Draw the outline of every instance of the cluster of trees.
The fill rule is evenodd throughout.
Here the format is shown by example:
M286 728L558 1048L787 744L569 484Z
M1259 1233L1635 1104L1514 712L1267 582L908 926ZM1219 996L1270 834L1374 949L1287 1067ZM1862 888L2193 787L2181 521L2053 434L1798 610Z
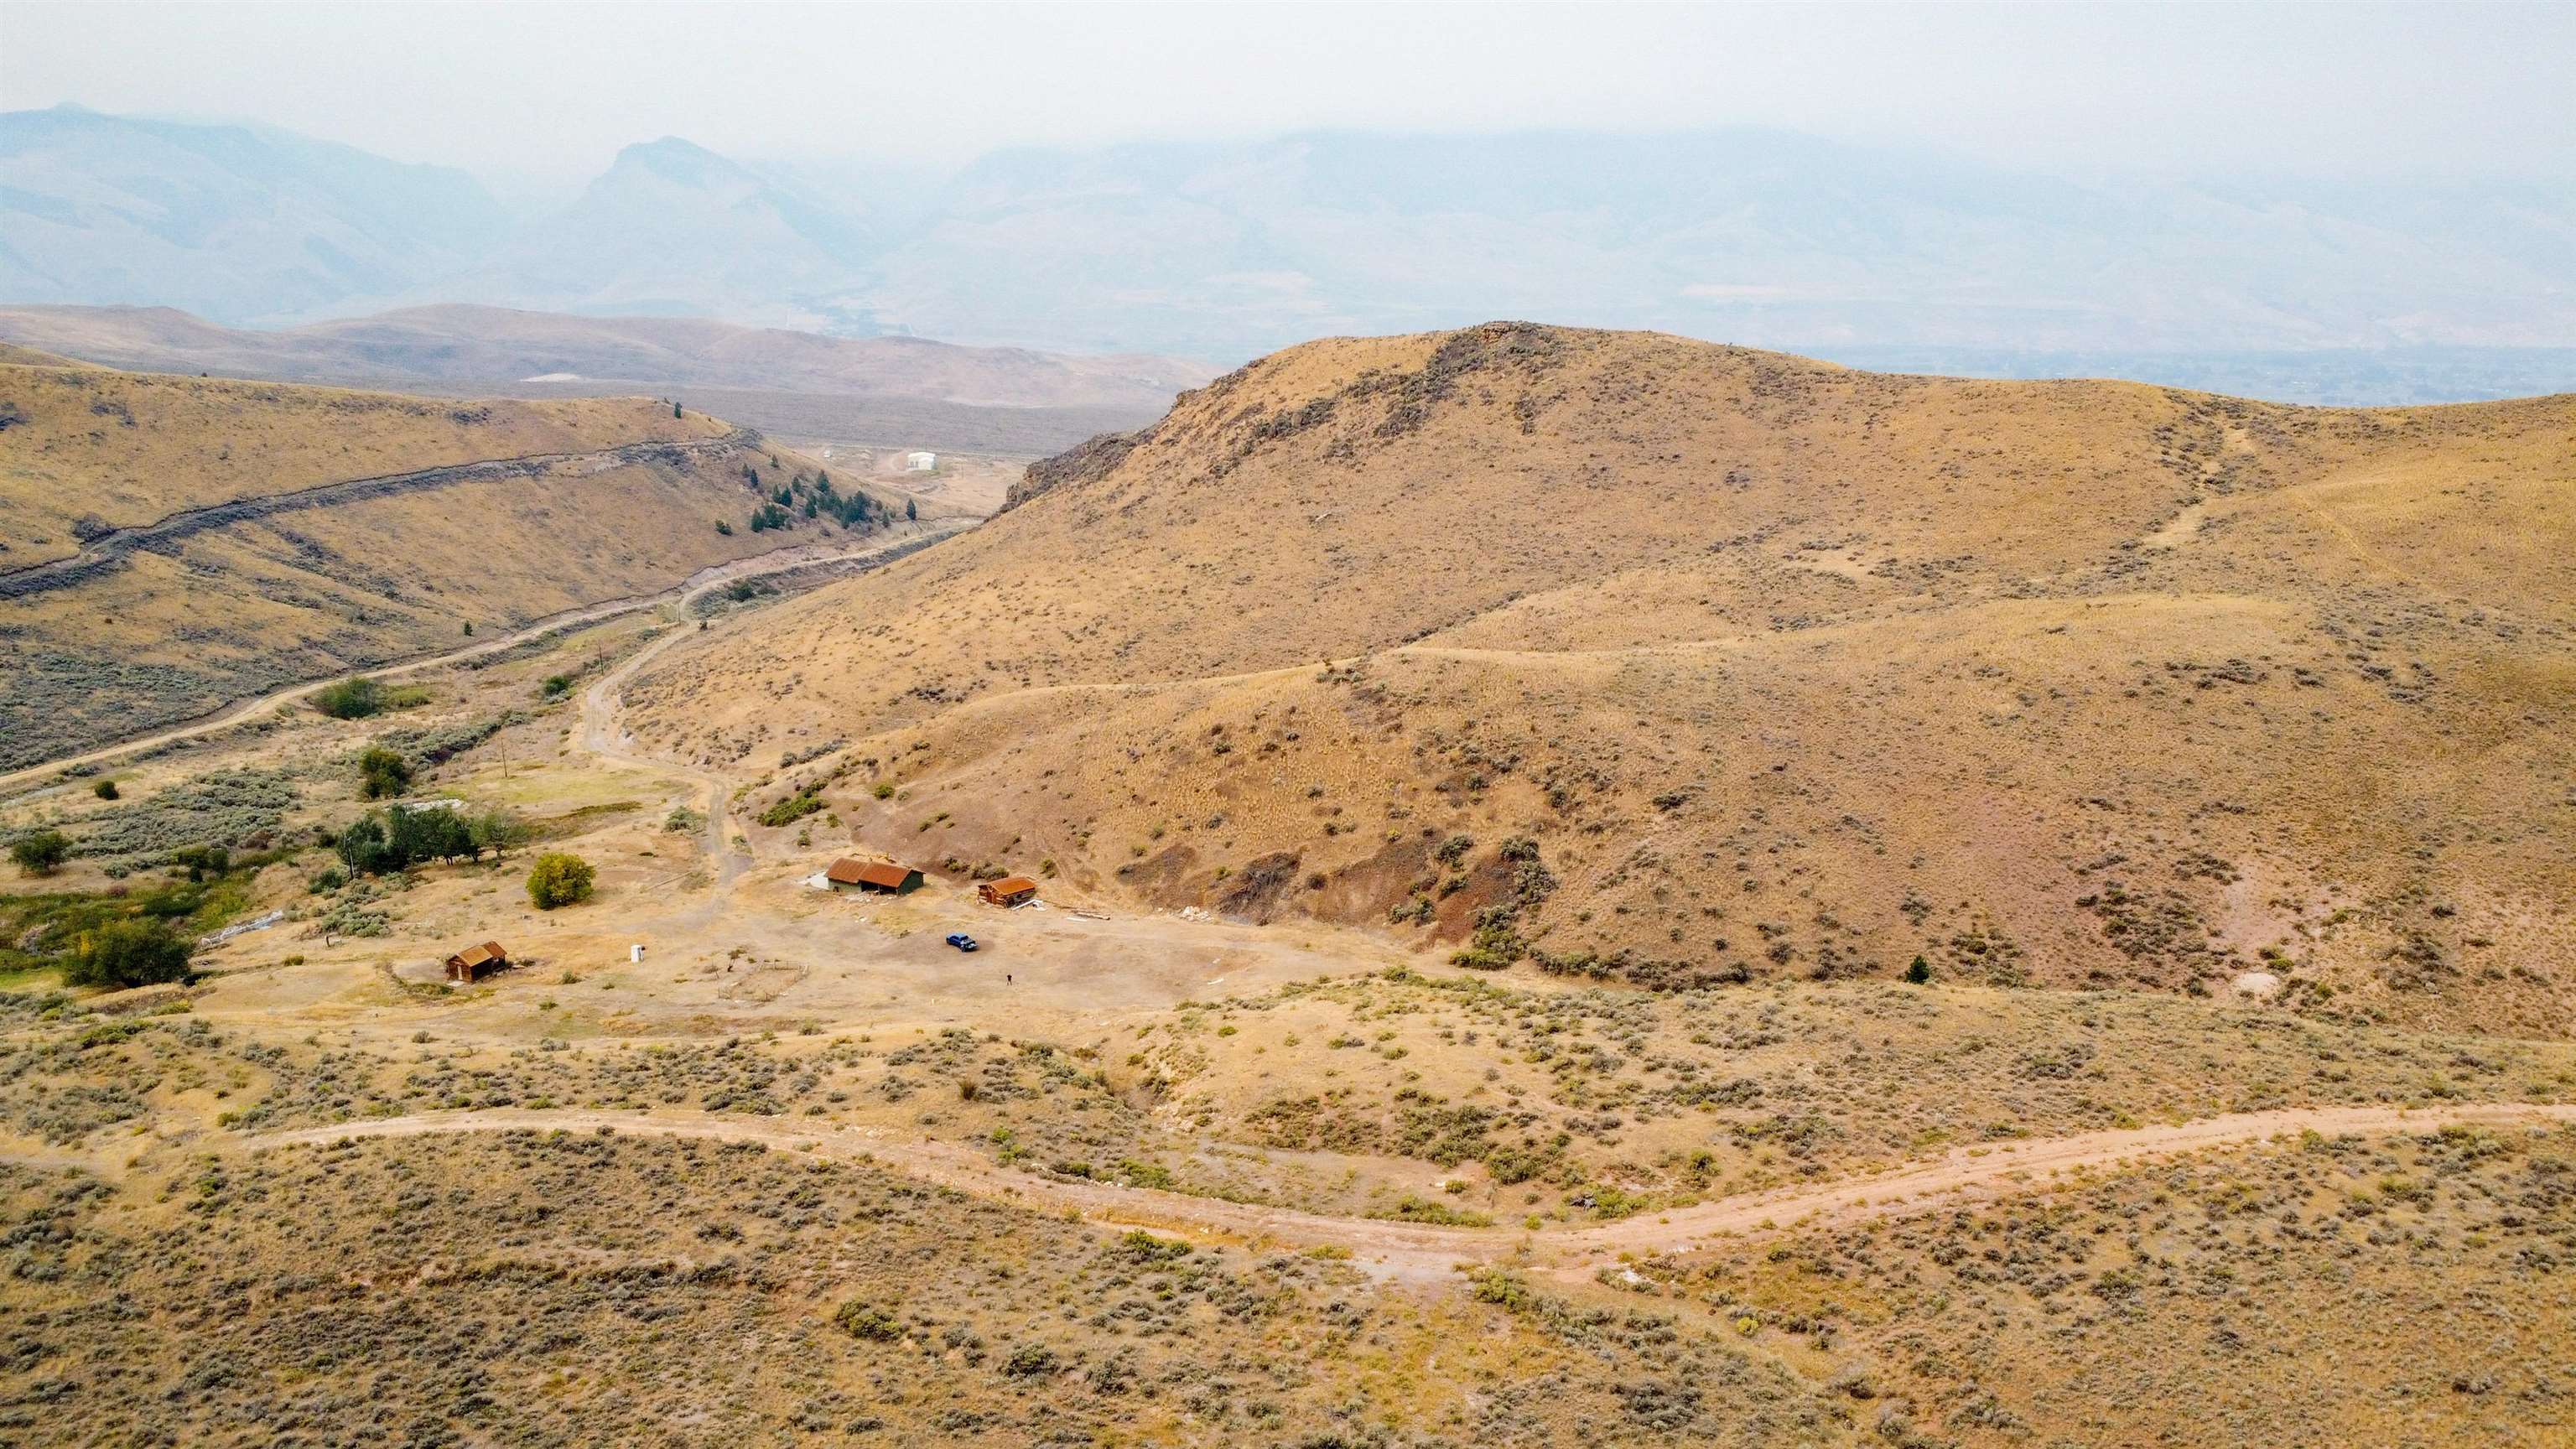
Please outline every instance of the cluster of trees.
M125 988L187 980L195 941L163 921L146 918L105 922L82 934L62 973L68 985Z
M529 839L528 827L508 812L497 807L471 816L453 808L396 808L363 816L341 831L336 841L337 853L353 873L381 875L400 871L415 865L444 860L479 860L486 850L498 856Z
M750 526L754 532L791 529L799 517L808 520L829 519L852 531L864 531L890 523L894 514L890 506L860 490L844 494L837 490L826 470L809 477L800 470L783 483L773 485L765 480L756 462L744 464L745 479L764 499L751 515ZM907 520L917 517L917 506L908 499L904 509ZM773 458L772 469L780 466Z

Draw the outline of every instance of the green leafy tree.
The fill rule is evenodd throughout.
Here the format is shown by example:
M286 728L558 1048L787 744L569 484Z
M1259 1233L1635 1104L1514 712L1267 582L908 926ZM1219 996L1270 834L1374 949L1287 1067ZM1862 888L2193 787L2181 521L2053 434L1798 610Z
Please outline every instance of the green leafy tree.
M395 809L394 810L388 822L388 841L402 857L405 865L467 858L475 853L467 820L454 808Z
M366 750L360 757L359 768L362 796L368 799L392 798L405 794L412 782L412 768L400 752L384 746L375 746Z
M542 910L551 910L587 899L593 892L595 871L589 863L576 856L559 852L551 852L538 856L525 883L532 903Z
M1905 980L1913 984L1927 984L1931 978L1931 968L1925 956L1918 954L1913 959L1905 973Z
M378 818L372 814L358 818L338 834L335 849L352 874L381 874L400 867L392 863L385 831Z
M493 807L474 816L467 822L469 842L473 859L480 860L482 852L489 850L497 857L505 855L508 850L525 844L532 833L525 823L505 809Z
M65 971L65 980L71 985L127 987L187 980L194 942L161 920L139 919L107 922L83 934Z
M52 875L70 855L70 839L58 830L39 830L22 836L10 845L10 856L24 874L31 877Z
M351 823L337 838L337 853L353 873L388 875L434 861L480 858L472 824L454 808L395 808L381 815L371 813Z
M906 521L917 521L918 513L917 500L907 498L905 508Z

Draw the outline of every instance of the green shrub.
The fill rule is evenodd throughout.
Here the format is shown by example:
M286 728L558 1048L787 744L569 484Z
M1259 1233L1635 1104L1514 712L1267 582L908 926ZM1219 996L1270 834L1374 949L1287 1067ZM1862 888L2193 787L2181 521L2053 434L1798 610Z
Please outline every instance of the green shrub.
M1160 1238L1140 1228L1124 1234L1117 1242L1117 1251L1138 1263L1150 1266L1169 1264L1189 1256L1193 1249L1191 1244L1182 1240Z
M783 826L823 809L823 800L809 791L781 799L763 810L758 819L760 824L770 827Z
M875 1342L892 1342L902 1337L902 1326L888 1314L869 1305L854 1300L842 1304L835 1314L835 1321L842 1329L858 1339Z
M315 708L330 718L351 719L373 716L386 708L383 686L377 681L364 676L354 676L323 688L314 695Z
M358 761L362 795L368 799L398 797L409 789L412 779L412 768L400 752L380 745L365 750Z
M126 987L186 980L194 943L160 920L140 919L106 922L85 933L64 973L68 985Z
M549 700L560 699L569 692L574 681L570 675L556 674L546 678L542 683L540 692L542 697Z
M531 869L526 884L531 901L541 910L550 910L584 900L592 894L596 871L588 862L567 853L551 852L538 857Z
M35 831L19 837L10 847L10 856L24 875L43 876L53 874L69 856L72 842L61 831L48 829Z
M896 787L892 782L880 781L872 787L871 793L877 800L884 800L892 798L896 792Z
M94 796L103 801L113 801L120 798L119 788L113 780L102 778L93 785Z
M1024 1343L1014 1348L1003 1366L1003 1371L1008 1377L1025 1378L1044 1376L1056 1372L1060 1365L1059 1357L1054 1351L1040 1344Z
M1931 969L1925 956L1918 954L1913 959L1905 973L1905 980L1911 984L1927 984L1931 978Z

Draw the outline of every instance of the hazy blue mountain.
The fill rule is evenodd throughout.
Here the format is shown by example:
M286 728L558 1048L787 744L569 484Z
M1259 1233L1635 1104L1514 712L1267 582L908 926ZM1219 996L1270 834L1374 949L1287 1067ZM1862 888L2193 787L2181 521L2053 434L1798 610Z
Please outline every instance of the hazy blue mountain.
M943 178L854 160L787 167L724 157L675 137L629 147L578 195L515 228L463 177L265 132L143 123L57 110L0 117L0 301L168 302L220 319L306 320L438 302L474 302L589 315L694 316L859 336L883 332L1080 352L1144 351L1231 363L1314 335L1432 329L1503 317L1658 330L1830 357L2021 373L2101 360L2157 381L2278 378L2277 396L2373 401L2573 387L2562 361L2576 341L2576 198L2538 185L2331 183L2296 177L2070 179L2016 172L1961 159L1756 130L1637 136L1563 132L1471 137L1319 133L1240 143L1169 142L993 153Z
M0 297L23 302L169 304L236 323L302 315L359 294L401 291L451 273L488 249L507 227L498 205L472 177L452 169L398 163L355 149L264 128L195 125L108 116L74 107L0 114Z
M2529 187L2363 188L2137 179L2085 184L1749 129L1678 136L1397 137L1321 133L1237 146L1150 145L1080 153L1014 152L988 157L955 177L941 211L878 262L880 319L945 336L1025 335L1051 346L1098 346L1110 335L1152 350L1238 355L1323 332L1431 328L1502 315L1664 329L1751 344L1820 350L1839 344L2152 351L2413 345L2564 346L2576 342L2576 203Z
M850 332L871 332L862 285L867 261L885 242L865 221L863 198L831 199L764 174L684 140L669 137L628 147L570 205L525 227L474 268L442 281L428 293L442 299L487 302L593 315L704 316Z

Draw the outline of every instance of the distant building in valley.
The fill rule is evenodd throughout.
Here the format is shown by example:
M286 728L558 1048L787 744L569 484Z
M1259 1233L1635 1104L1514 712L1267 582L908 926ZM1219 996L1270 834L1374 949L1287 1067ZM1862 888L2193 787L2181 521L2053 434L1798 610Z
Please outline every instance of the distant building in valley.
M934 471L937 465L936 453L925 451L914 451L906 454L904 460L905 472L924 473Z

